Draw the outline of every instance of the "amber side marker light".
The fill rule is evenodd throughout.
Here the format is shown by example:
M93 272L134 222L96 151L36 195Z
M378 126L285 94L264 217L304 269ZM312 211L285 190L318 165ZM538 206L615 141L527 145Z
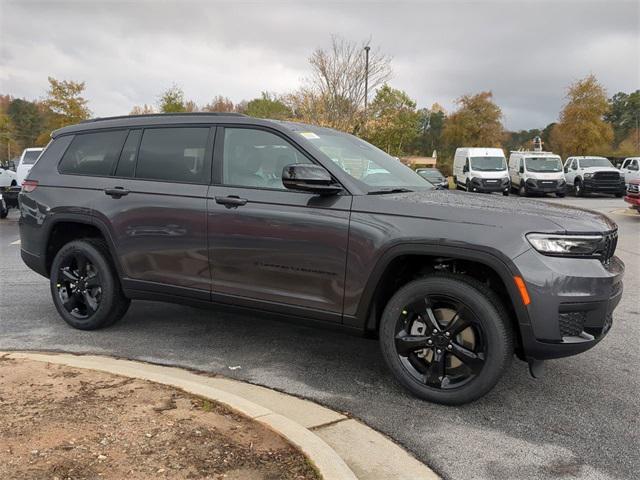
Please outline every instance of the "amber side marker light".
M518 276L514 276L514 280L517 287L519 291L522 301L525 306L529 305L531 302L526 286L522 277Z

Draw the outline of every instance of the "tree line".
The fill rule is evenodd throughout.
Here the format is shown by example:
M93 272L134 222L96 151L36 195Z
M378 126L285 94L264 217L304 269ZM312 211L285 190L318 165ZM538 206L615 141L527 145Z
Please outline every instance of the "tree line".
M330 48L315 50L309 58L310 74L297 90L282 94L263 92L259 97L235 103L225 95L216 95L206 104L200 105L186 97L181 87L175 84L158 95L156 103L133 106L130 114L189 112L236 112L255 117L297 121L330 127L358 135L394 156L431 156L435 150L439 158L438 165L448 174L453 153L458 146L503 147L506 151L530 148L533 137L540 136L547 148L563 156L588 154L621 157L640 154L640 89L630 93L620 92L610 97L593 74L578 80L568 86L563 107L557 121L544 127L518 131L508 131L504 128L502 111L489 91L463 95L456 100L456 108L449 113L437 103L427 108L418 108L417 103L406 92L392 87L390 83L392 76L391 59L377 48L371 49L367 66L363 52L367 43L351 42L339 37L332 37ZM17 156L24 147L46 145L52 130L90 118L92 114L84 97L85 83L49 78L49 88L44 99L31 101L0 94L0 163ZM372 100L365 102L365 76L367 80Z

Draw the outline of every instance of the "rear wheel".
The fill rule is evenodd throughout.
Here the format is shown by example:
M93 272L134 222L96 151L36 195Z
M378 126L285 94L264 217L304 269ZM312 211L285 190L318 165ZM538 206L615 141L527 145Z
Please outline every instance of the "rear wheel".
M109 326L123 317L131 302L123 294L117 274L112 264L106 245L103 241L92 239L85 239L68 243L56 254L51 268L50 283L53 300L58 312L69 325L82 330L92 330Z
M412 282L401 288L388 303L382 315L380 330L380 344L386 363L398 381L418 397L437 403L453 405L468 403L482 396L493 388L509 364L513 355L513 336L506 311L497 296L485 286L476 280L451 274L436 274Z

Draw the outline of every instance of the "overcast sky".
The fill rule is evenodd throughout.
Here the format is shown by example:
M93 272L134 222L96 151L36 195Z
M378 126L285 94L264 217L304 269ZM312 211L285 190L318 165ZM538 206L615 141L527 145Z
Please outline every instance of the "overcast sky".
M44 97L48 77L86 81L91 110L97 116L127 114L135 104L155 104L159 93L174 82L183 88L187 97L202 105L219 93L235 101L257 97L264 90L283 93L296 89L309 72L307 58L315 48L327 46L333 33L358 42L371 38L371 44L393 57L391 86L405 90L422 107L438 102L450 111L461 94L491 90L504 113L506 126L511 129L543 127L556 119L569 83L593 72L611 94L640 88L640 1L474 1L418 2L254 1L198 2L128 1L41 2L0 0L0 93L31 99Z

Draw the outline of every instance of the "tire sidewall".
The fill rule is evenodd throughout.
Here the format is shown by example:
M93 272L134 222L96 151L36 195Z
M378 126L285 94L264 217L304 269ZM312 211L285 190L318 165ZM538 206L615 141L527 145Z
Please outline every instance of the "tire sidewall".
M61 317L72 327L84 330L92 330L109 324L109 318L116 300L115 289L117 288L112 267L101 251L89 242L80 240L71 242L61 248L55 257L51 267L50 288L54 304ZM97 310L92 316L86 319L79 319L70 314L64 307L58 293L56 286L58 282L60 265L65 258L75 253L79 253L85 256L99 272L102 290L101 300Z
M388 303L382 315L380 329L380 343L385 361L398 381L416 395L429 401L453 405L467 403L480 397L489 391L497 383L513 353L512 343L503 341L506 335L505 330L509 328L499 309L478 290L468 283L448 277L435 277L413 281L399 290ZM395 347L395 329L397 320L400 316L403 308L410 302L426 295L445 295L459 300L474 312L482 326L485 345L485 363L480 373L473 379L460 387L449 390L442 390L426 386L411 375L399 359Z

